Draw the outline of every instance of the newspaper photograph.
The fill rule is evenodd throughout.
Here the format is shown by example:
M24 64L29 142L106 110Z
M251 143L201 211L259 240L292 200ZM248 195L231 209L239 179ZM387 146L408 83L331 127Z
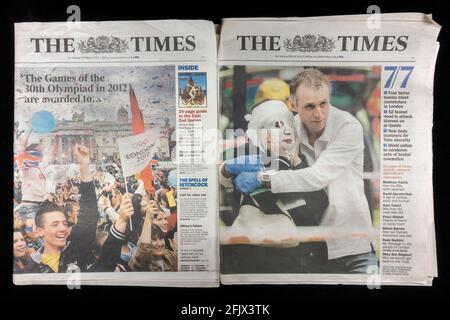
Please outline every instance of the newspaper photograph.
M221 163L218 170L220 186L219 215L221 281L225 284L286 283L388 285L431 285L433 277L437 277L432 184L432 97L434 66L439 45L436 40L440 27L424 14L382 14L379 28L368 28L368 15L306 18L232 18L223 20L219 49L219 126L221 141L219 148Z
M64 284L68 285L95 284L175 286L218 286L217 260L216 197L206 191L217 184L216 164L203 162L202 144L197 145L196 132L215 128L216 110L216 47L214 26L210 21L159 21L58 23L20 23L15 25L16 37L14 155L14 227L13 242L15 284Z

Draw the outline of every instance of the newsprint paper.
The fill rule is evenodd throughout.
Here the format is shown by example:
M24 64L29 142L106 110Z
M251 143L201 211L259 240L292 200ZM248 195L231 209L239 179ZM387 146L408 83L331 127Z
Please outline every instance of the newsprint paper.
M219 286L217 238L217 174L215 148L208 154L204 154L201 133L216 129L217 110L216 35L212 21L160 21L55 23L20 23L15 25L15 117L14 280L15 284L66 284L73 287L81 284L180 286ZM202 159L209 156L213 161L207 162Z
M432 174L432 124L433 106L432 95L434 68L438 47L436 40L440 27L424 14L386 14L375 24L370 15L308 18L294 18L224 19L222 26L218 57L220 85L220 126L223 142L220 146L223 163L219 169L220 189L220 225L221 281L226 284L247 283L287 283L362 284L373 286L388 284L429 285L437 275L433 209Z
M433 211L432 162L433 73L438 49L437 37L440 27L424 14L387 14L374 21L368 16L289 18L225 19L217 36L212 22L180 20L60 23L19 23L15 25L14 223L14 284L57 284L72 287L86 285L192 286L203 287L222 284L289 283L388 285L430 285L437 274Z

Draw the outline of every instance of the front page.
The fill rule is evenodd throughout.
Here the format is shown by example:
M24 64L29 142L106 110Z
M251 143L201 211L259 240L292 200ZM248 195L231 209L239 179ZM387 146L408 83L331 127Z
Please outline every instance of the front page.
M216 38L213 23L205 21L164 20L160 21L53 23L16 23L15 111L14 284L65 284L72 286L87 284L178 286L218 286L216 220L216 196L206 191L217 185L215 164L203 161L202 145L196 134L215 128L216 110Z
M431 285L432 279L437 276L433 210L431 129L433 112L432 95L434 67L439 45L436 40L440 27L424 14L383 14L375 26L370 15L303 18L224 19L219 48L220 107L221 155L223 162L219 168L220 192L220 223L221 279L223 283L289 283Z

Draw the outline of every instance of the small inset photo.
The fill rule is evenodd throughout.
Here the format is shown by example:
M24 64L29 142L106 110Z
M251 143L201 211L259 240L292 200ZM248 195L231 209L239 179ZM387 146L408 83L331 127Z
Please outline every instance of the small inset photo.
M207 99L206 73L194 72L189 73L178 73L179 106L180 108L197 107L206 107Z

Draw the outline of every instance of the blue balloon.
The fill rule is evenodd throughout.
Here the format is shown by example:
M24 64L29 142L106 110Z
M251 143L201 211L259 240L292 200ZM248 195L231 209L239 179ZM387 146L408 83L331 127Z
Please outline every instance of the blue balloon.
M42 111L35 112L32 116L30 123L31 127L36 133L43 134L49 133L53 131L56 126L56 120L52 113L48 111L44 110L40 110Z
M173 170L169 173L168 177L168 181L170 185L176 188L177 188L177 175L176 170Z

